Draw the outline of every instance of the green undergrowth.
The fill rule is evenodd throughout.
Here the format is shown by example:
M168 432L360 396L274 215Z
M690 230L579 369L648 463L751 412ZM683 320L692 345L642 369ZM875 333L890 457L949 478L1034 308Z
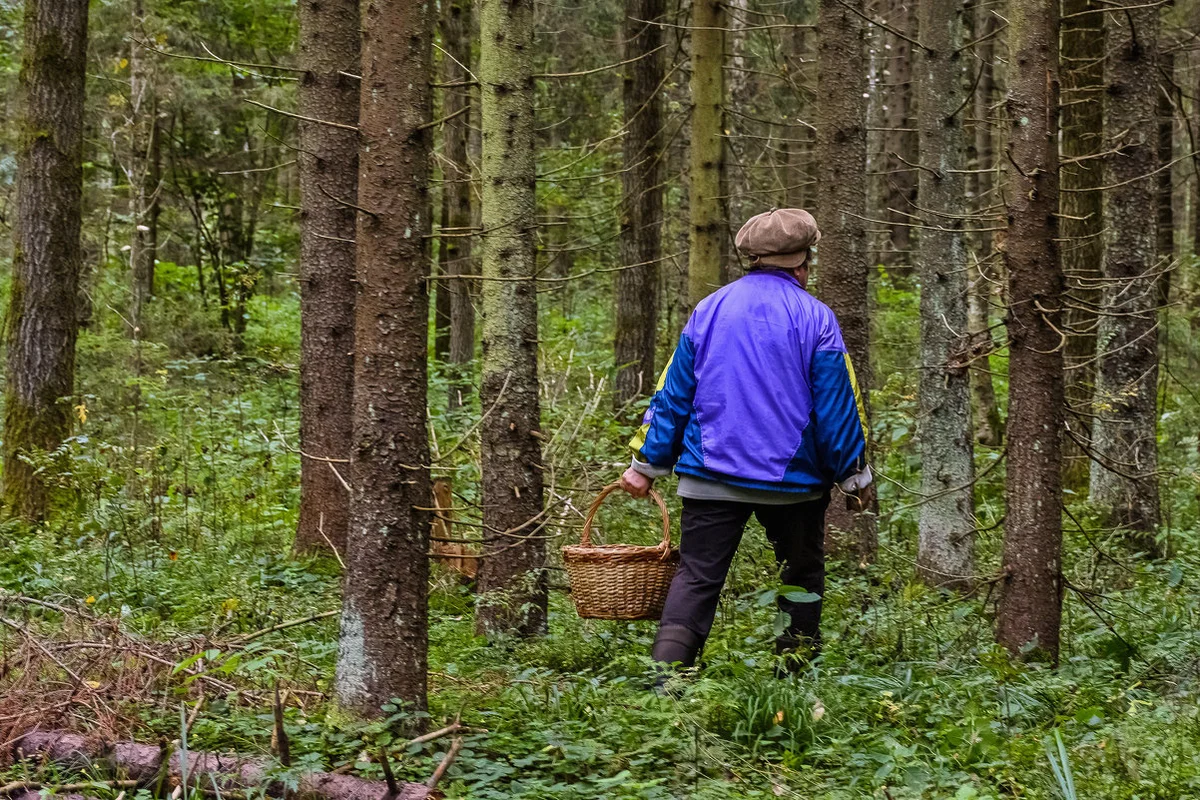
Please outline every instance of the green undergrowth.
M553 592L548 635L526 641L485 642L473 635L471 592L439 569L431 596L430 705L427 720L391 704L380 721L358 726L334 719L326 703L336 657L337 618L326 617L238 645L235 637L337 608L339 569L333 559L290 557L298 495L296 295L287 283L255 297L241 347L213 333L201 307L186 315L189 271L167 269L176 298L152 309L150 342L133 343L115 317L98 312L80 343L81 399L76 436L59 451L40 457L59 500L60 512L39 528L0 528L0 585L7 593L80 604L148 642L187 642L194 657L181 665L240 687L233 696L207 689L188 741L192 748L268 753L272 732L271 688L290 689L284 719L296 770L357 762L356 773L380 779L379 748L390 748L397 775L424 781L446 753L451 737L404 749L411 730L459 719L469 732L442 785L451 798L590 798L1175 798L1200 797L1199 625L1200 541L1194 531L1197 405L1188 393L1167 387L1163 431L1181 446L1164 448L1171 559L1158 562L1131 553L1118 532L1101 530L1087 506L1072 502L1066 528L1065 629L1061 667L1016 664L991 642L1006 467L999 452L978 449L979 586L964 599L913 583L919 465L913 445L916 400L914 290L881 277L875 333L878 351L874 427L881 484L880 554L873 566L833 561L825 615L826 653L805 672L780 680L771 651L778 583L762 532L753 527L734 567L701 669L676 679L666 697L649 692L651 624L582 621L565 593ZM612 410L605 284L568 299L552 293L543 304L542 361L546 477L560 544L578 536L583 512L596 489L618 476L638 409ZM452 475L463 505L478 501L477 399L451 411L446 397L461 376L434 368L430 412L441 474ZM174 688L135 709L139 738L178 737L181 703L191 712L201 679L180 674ZM649 543L657 537L654 508L615 497L600 517L603 537ZM4 608L51 634L62 621L52 613L5 601ZM98 285L98 299L121 305L116 281ZM997 392L1004 394L1004 362L994 356Z

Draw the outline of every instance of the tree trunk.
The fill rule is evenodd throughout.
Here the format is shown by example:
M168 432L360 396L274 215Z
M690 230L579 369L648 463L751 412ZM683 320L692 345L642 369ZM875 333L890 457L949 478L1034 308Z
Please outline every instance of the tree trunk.
M693 308L705 297L720 286L724 247L728 224L723 211L721 184L724 155L724 55L726 15L724 5L716 0L695 0L692 6L691 55L692 74L690 83L693 106L692 110L689 191L690 234L688 267L690 304Z
M431 494L426 416L430 203L429 188L431 94L432 4L418 0L367 0L362 7L362 71L359 119L358 229L353 416L350 516L335 692L339 706L372 716L391 698L401 698L413 710L424 710L426 702L428 550Z
M1008 114L1012 122L1008 155L1013 167L1008 173L1006 258L1009 276L1010 307L1007 322L1010 345L1007 481L1002 567L1003 585L997 611L997 640L1014 654L1057 660L1063 583L1061 572L1062 520L1061 429L1063 414L1063 359L1060 322L1064 279L1056 247L1058 196L1057 122L1058 94L1058 0L1013 3L1009 10L1012 63L1009 79Z
M614 358L617 369L613 398L618 409L633 399L649 394L654 388L658 297L658 264L661 254L663 201L662 172L662 107L660 89L665 73L661 52L648 56L662 45L663 31L655 22L666 13L666 0L627 0L624 27L624 59L638 58L626 67L623 96L626 133L623 142L623 203L621 219L621 268L616 277L616 312Z
M1102 163L1096 158L1071 163L1071 159L1093 156L1101 151L1102 126L1103 70L1105 47L1102 13L1086 13L1099 9L1098 0L1064 0L1060 58L1062 66L1061 154L1065 162L1061 167L1060 223L1063 241L1060 253L1071 302L1065 313L1067 340L1065 351L1067 432L1085 441L1090 438L1092 393L1095 373L1096 331L1103 249L1101 205ZM1089 459L1083 449L1068 435L1064 437L1065 487L1077 492L1086 491Z
M864 28L862 0L821 0L818 15L818 113L817 159L820 171L819 220L823 232L816 267L821 298L836 314L863 393L863 401L869 415L868 390L871 384L869 313L869 282L864 214L866 202L866 65L863 50ZM852 551L861 562L872 560L877 546L874 507L863 513L847 512L841 502L833 502L827 516L827 541L830 551ZM839 541L848 536L853 540L847 547Z
M934 586L972 587L974 562L973 456L968 359L968 275L961 206L965 194L966 140L964 121L969 100L959 54L964 42L963 5L957 0L920 0L919 25L925 49L919 50L914 90L918 108L919 149L923 163L919 178L923 228L919 238L921 289L921 365L919 393L923 504L919 513L918 571L923 580Z
M888 239L880 254L880 263L903 275L911 275L914 247L913 224L917 215L918 169L912 165L918 163L918 134L913 129L916 118L912 108L915 95L912 78L913 49L909 42L884 31L879 38L890 46L881 61L885 68L879 80L883 88L882 137L883 157L880 162L884 173L883 207L879 216L888 222ZM891 25L911 38L918 39L915 9L912 0L886 0L886 17Z
M159 136L157 120L158 104L147 52L141 42L145 38L143 2L135 0L131 26L136 38L130 45L130 115L131 141L128 179L133 202L131 212L134 224L130 250L132 306L130 316L136 338L145 338L144 305L153 293L157 242L158 195L160 178L159 167Z
M328 125L300 122L301 257L301 352L300 439L302 452L300 514L294 549L299 552L333 546L341 554L345 554L351 497L338 476L348 479L353 415L355 264L355 212L349 205L357 202L358 141L355 132ZM341 73L358 74L360 46L358 0L300 0L300 59L306 71L299 88L300 115L356 126L359 113L359 82Z
M463 85L444 89L443 114L448 118L443 127L444 197L441 248L445 257L442 263L445 275L453 276L473 273L472 239L467 235L473 224L472 171L469 150L471 130L471 86ZM460 407L471 391L468 370L475 357L475 314L470 281L463 279L451 279L440 282L438 291L448 290L449 300L449 362L458 368L450 387L450 406ZM447 83L467 83L470 77L467 67L470 63L474 0L454 0L447 4L443 21L443 45L446 50L441 78Z
M1158 93L1157 123L1158 127L1158 163L1164 167L1155 175L1157 200L1157 223L1156 240L1160 269L1156 270L1156 304L1161 310L1169 303L1173 269L1169 268L1174 262L1176 250L1175 243L1174 174L1181 169L1175 164L1174 143L1175 114L1171 96L1164 86ZM1159 52L1159 68L1162 75L1170 76L1173 81L1176 73L1174 52Z
M534 86L532 77L533 3L514 0L482 0L480 14L480 77L482 88L482 261L483 351L481 403L491 414L481 429L484 526L483 559L478 570L476 624L481 635L508 632L529 636L544 631L547 605L544 542L540 537L544 509L540 439L537 296L534 276L536 215L534 133Z
M1156 232L1157 201L1154 171L1158 165L1157 149L1158 47L1159 8L1153 6L1104 15L1109 52L1104 65L1104 152L1117 151L1103 157L1104 278L1098 333L1098 353L1092 445L1097 460L1091 466L1090 500L1110 514L1110 524L1128 527L1138 535L1138 545L1154 549L1154 531L1159 521L1159 498L1157 482L1157 305L1155 273L1159 267Z
M77 298L81 261L82 146L88 10L87 0L25 0L22 62L18 80L17 181L10 300L7 322L7 360L4 432L4 501L9 513L34 520L46 512L46 489L41 476L26 459L41 451L53 451L70 435L77 327Z
M1003 439L1003 428L987 353L995 349L990 318L992 288L996 278L993 241L991 231L980 231L976 236L978 259L970 265L969 281L968 326L971 336L971 385L975 442L986 447L999 447ZM999 21L991 6L978 1L974 8L974 27L975 53L978 64L978 79L973 101L975 122L968 143L969 150L973 150L973 172L968 176L977 215L976 226L992 228L992 220L998 216L991 207L999 201L999 195L995 190L996 150L992 108L996 98L995 61Z

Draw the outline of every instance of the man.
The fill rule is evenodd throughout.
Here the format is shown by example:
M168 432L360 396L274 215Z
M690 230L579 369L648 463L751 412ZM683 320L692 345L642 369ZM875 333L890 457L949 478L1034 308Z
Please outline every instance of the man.
M701 301L688 322L645 415L641 432L629 443L635 455L621 485L633 497L645 496L655 478L676 471L683 505L680 564L669 591L651 656L658 662L693 665L710 632L722 586L751 513L760 521L781 565L783 583L824 595L824 517L833 484L854 497L873 480L865 459L865 423L853 370L832 310L806 292L811 254L821 235L811 214L801 209L777 209L750 218L736 236L736 247L750 258L750 272ZM791 621L776 643L777 653L819 651L821 602L797 603L780 596L779 605Z

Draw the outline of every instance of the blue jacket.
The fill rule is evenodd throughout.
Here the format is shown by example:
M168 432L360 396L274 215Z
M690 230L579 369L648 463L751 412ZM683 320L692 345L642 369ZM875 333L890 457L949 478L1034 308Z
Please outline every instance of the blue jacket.
M630 443L638 461L682 474L747 488L806 493L822 491L860 472L865 466L866 421L853 370L834 312L806 292L789 272L753 271L702 300L690 318L646 412L640 432Z

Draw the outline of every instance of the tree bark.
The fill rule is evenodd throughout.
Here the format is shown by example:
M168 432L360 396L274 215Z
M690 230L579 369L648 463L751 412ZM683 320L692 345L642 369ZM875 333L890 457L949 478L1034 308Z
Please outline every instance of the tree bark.
M728 224L723 211L721 183L724 155L724 58L726 15L724 5L716 0L697 0L692 4L691 57L692 71L690 85L693 104L691 126L689 185L689 204L690 226L688 269L690 305L694 308L702 299L720 286L724 248Z
M512 633L530 635L544 631L547 605L544 542L540 537L544 509L541 464L538 365L538 306L534 274L536 218L534 132L534 84L532 76L533 4L527 0L482 0L480 12L480 79L482 87L482 261L483 351L481 404L491 414L481 427L484 538L483 559L478 570L476 624L480 634Z
M466 235L473 224L472 171L469 153L471 129L471 86L457 86L444 89L443 115L448 118L442 129L445 180L441 248L445 256L442 266L445 274L451 276L470 274L473 270L472 239ZM470 280L451 279L440 282L438 292L446 290L449 297L449 362L458 369L450 388L450 407L460 407L472 389L467 371L475 356L475 313ZM447 3L443 21L443 41L446 51L441 79L447 83L461 83L469 80L474 0L455 0Z
M401 698L413 710L424 710L426 703L428 550L430 497L429 456L426 422L428 300L430 210L429 179L431 98L432 4L426 0L366 0L362 10L362 72L359 119L360 140L358 190L357 270L350 520L335 689L338 705L371 717L391 698Z
M145 338L144 306L153 293L157 242L158 197L160 177L159 166L159 134L157 121L158 105L149 56L141 42L145 37L143 2L135 0L131 24L136 39L130 44L130 122L131 132L130 163L128 177L133 202L131 212L134 228L130 243L131 283L132 305L130 316L136 338Z
M915 94L912 77L913 48L910 43L884 31L878 38L889 46L881 60L885 70L880 77L883 98L882 119L884 129L881 133L883 156L881 160L884 188L880 215L888 224L888 237L879 255L882 264L901 274L910 275L913 262L914 238L912 225L918 209L919 170L912 165L918 163L918 134L913 129L916 116L913 112ZM914 39L921 38L916 34L920 27L912 0L886 0L886 16L890 25Z
M1010 339L1008 453L1001 596L997 608L997 640L1014 654L1057 660L1063 583L1061 574L1062 518L1061 432L1063 413L1063 360L1060 317L1063 300L1063 276L1056 245L1058 196L1057 120L1058 98L1058 0L1013 3L1009 10L1012 61L1007 105L1011 125L1008 157L1012 164L1005 193L1008 219L1006 246L1010 302L1007 324Z
M923 504L919 513L918 574L930 585L969 589L973 584L974 559L973 454L970 400L967 261L961 207L965 193L966 143L964 120L970 97L968 85L964 83L960 51L964 42L963 5L957 0L920 0L918 11L923 49L919 49L914 86L918 109L919 148L922 164L919 180L923 227L919 240L921 288L921 365L919 393Z
M301 314L300 414L301 470L301 501L295 548L299 553L331 546L344 555L349 521L350 496L338 475L348 479L353 415L355 264L355 232L358 185L358 137L354 132L329 125L300 122L301 257L300 262ZM357 126L359 113L359 82L342 73L358 74L360 46L358 0L299 0L301 62L306 70L299 88L300 115Z
M658 299L658 265L661 255L663 197L661 84L665 76L664 61L657 51L663 40L662 28L652 23L666 14L666 0L626 0L623 59L638 58L626 67L623 92L625 136L623 142L621 241L622 269L617 273L614 358L617 369L613 397L617 408L652 391L655 383L655 358Z
M1159 496L1157 482L1157 294L1156 181L1152 174L1158 165L1157 72L1159 8L1147 7L1104 15L1109 54L1104 65L1104 141L1103 198L1104 246L1101 312L1098 327L1098 355L1092 436L1091 501L1110 515L1110 524L1130 527L1140 545L1154 549L1154 531L1159 521Z
M1090 439L1092 394L1095 374L1096 332L1103 250L1102 231L1102 163L1094 158L1073 163L1069 160L1093 156L1101 151L1102 128L1103 70L1105 47L1102 13L1086 13L1100 8L1096 0L1064 0L1060 60L1062 65L1061 154L1066 163L1061 167L1060 224L1063 240L1061 256L1069 294L1075 301L1065 311L1067 342L1065 351L1067 431L1084 440ZM1073 491L1086 491L1090 463L1084 450L1067 434L1064 439L1064 484Z
M999 20L989 3L977 2L974 8L974 28L971 39L979 41L975 46L978 77L973 103L974 125L967 146L973 152L973 171L968 177L979 227L992 227L992 220L998 216L992 208L1000 200L996 189L996 135L992 122L992 109L996 95L995 60ZM997 282L993 238L990 231L980 231L976 236L978 259L970 265L969 283L968 324L971 335L971 354L973 359L970 378L976 443L989 447L999 447L1003 439L1003 428L987 353L996 349L991 330L991 299L993 283Z
M818 13L818 78L817 157L820 173L819 222L823 232L816 265L820 297L834 312L842 328L844 342L851 357L869 416L868 390L871 384L869 313L870 286L864 215L866 203L866 116L863 0L821 0ZM847 512L841 502L833 502L827 516L827 546L831 552L851 551L862 563L873 559L877 546L874 507L862 513ZM841 541L850 536L849 547Z
M47 499L43 478L26 459L41 451L54 451L70 433L77 329L77 295L81 264L82 149L88 12L87 0L25 0L22 61L18 81L17 178L10 300L7 322L7 368L5 385L4 456L4 500L8 513L32 520L45 515Z

